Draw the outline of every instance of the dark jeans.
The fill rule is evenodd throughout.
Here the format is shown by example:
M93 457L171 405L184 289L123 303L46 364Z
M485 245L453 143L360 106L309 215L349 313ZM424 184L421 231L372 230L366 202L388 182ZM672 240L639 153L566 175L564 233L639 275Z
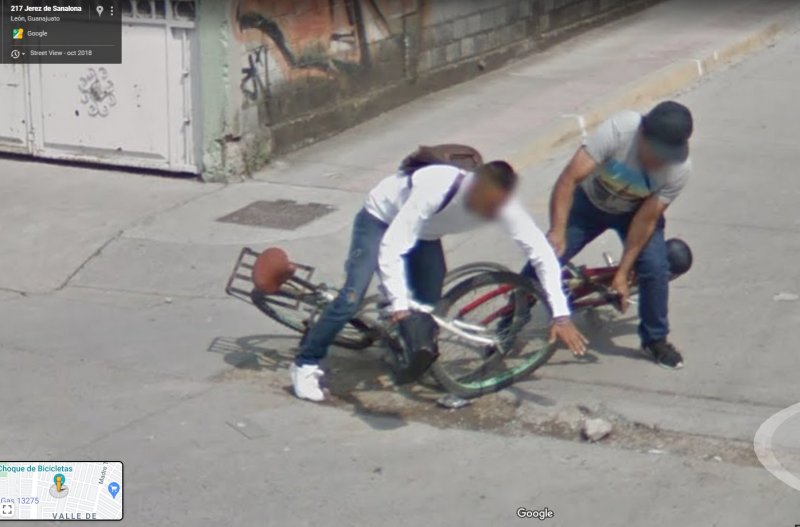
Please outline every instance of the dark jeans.
M377 270L380 245L388 226L370 214L365 209L356 215L353 229L349 256L345 266L346 274L345 284L336 299L324 311L318 321L309 331L303 339L296 361L298 365L317 364L326 356L328 348L333 342L336 336L357 313L374 275ZM444 253L440 240L433 241L419 241L406 257L407 279L412 296L417 301L424 304L433 305L440 299L446 268Z
M662 216L652 237L639 256L635 267L639 288L639 314L640 318L639 333L643 345L665 339L669 333L668 310L669 270L664 232L666 222ZM624 242L634 214L610 214L599 209L593 205L583 190L579 188L575 193L573 206L569 217L566 238L567 247L561 263L567 263L590 242L595 239L608 229L614 230ZM523 270L523 275L535 277L535 272L529 263Z

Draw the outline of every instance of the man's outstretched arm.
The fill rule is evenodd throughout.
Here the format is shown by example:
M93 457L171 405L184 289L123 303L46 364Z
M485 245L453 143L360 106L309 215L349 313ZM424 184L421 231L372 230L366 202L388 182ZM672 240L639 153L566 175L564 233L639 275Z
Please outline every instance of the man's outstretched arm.
M572 207L575 190L579 184L596 170L597 162L590 156L585 147L580 147L558 179L551 196L550 205L550 230L547 237L559 257L563 255L566 249L566 232L569 214Z
M530 216L517 201L513 201L504 209L502 218L509 232L528 257L535 270L537 277L545 290L552 310L554 319L551 327L550 338L551 342L558 340L562 341L575 355L580 356L585 355L587 339L579 332L570 319L570 311L567 300L562 287L562 276L560 263L548 241Z

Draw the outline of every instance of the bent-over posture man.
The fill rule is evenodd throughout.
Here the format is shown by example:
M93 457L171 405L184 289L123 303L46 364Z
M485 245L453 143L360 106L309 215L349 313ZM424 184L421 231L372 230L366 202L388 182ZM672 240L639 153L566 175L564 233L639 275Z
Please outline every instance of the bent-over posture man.
M321 401L325 398L319 383L323 373L319 366L335 336L357 312L374 274L378 270L383 289L391 303L394 321L400 323L409 316L409 299L432 306L440 299L446 267L441 241L442 236L471 230L489 221L499 220L528 256L531 266L546 290L554 315L550 339L560 339L577 355L584 354L586 341L570 321L570 312L561 284L561 269L557 258L542 232L513 196L519 178L509 164L498 161L479 166L473 173L448 165L434 165L419 169L411 175L401 172L384 179L370 192L365 205L355 218L349 255L346 265L346 282L339 295L305 336L291 373L295 394L302 399Z
M551 227L547 237L563 262L569 261L586 245L608 229L616 231L624 243L624 251L612 288L620 295L622 311L626 310L630 293L629 280L634 269L639 287L639 333L643 349L661 366L677 369L683 366L683 357L667 339L669 333L668 312L669 270L664 233L665 223L663 214L685 186L690 175L689 140L693 131L693 120L690 111L679 103L669 101L659 104L646 116L630 111L621 113L601 124L597 130L588 136L560 177L553 191L550 205ZM528 265L522 273L532 275L533 269Z

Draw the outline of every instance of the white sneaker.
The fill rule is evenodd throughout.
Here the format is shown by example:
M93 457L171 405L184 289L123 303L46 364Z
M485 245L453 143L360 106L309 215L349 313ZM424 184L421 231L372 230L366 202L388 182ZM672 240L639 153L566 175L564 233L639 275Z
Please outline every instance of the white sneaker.
M320 380L324 374L323 370L317 365L310 365L298 366L293 363L290 369L292 382L295 394L298 398L316 402L320 402L324 401L325 397L320 385Z

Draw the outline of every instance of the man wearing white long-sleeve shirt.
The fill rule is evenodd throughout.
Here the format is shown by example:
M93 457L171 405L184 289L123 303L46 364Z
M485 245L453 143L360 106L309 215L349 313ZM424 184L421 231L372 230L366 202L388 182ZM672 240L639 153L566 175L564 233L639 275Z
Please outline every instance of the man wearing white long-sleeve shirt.
M445 235L466 232L496 220L500 222L525 252L547 293L554 317L550 338L562 340L577 356L584 354L586 341L570 321L570 312L561 284L561 269L556 255L542 232L513 196L518 178L511 166L501 160L479 166L473 173L448 165L434 165L420 169L411 174L400 172L385 179L372 190L355 220L349 257L346 266L347 280L338 297L326 310L304 339L292 371L292 379L296 396L318 402L325 398L318 384L323 372L319 366L335 336L356 313L375 272L379 274L383 289L391 303L394 321L399 322L409 316L409 299L432 306L439 300L446 271L445 259L440 239Z

